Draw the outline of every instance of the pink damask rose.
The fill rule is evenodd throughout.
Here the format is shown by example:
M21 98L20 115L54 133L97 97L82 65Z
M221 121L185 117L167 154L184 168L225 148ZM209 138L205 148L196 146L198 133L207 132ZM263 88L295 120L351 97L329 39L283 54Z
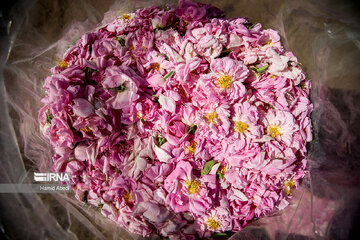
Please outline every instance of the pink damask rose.
M216 232L222 232L229 231L233 228L232 223L232 221L230 217L230 212L227 208L219 207L212 210L199 219L197 219L197 221L199 225L197 230L203 237L207 237L211 236L211 233Z
M166 199L166 201L172 209L176 212L180 212L189 211L195 214L199 215L204 213L208 209L212 206L213 202L213 197L212 193L215 188L216 190L216 181L215 176L211 176L199 178L196 178L192 173L192 168L189 162L179 162L176 168L167 178L164 182L165 189L169 192L169 194Z
M233 102L235 100L239 99L245 95L246 91L245 86L241 83L249 76L249 71L247 67L243 63L233 60L229 58L224 58L220 59L213 60L210 66L212 72L210 75L213 84L217 90L222 92L228 95L229 100Z
M138 99L139 97L137 93L138 86L137 80L133 78L117 68L107 68L107 76L104 80L102 84L104 88L110 96L107 101L112 108L117 109L127 109L132 106L134 101Z
M245 102L240 102L234 105L234 107L235 113L233 119L234 126L233 126L236 137L243 138L252 139L261 137L262 133L262 129L259 123L259 111L256 106L252 105L247 101L243 101Z
M264 120L264 125L266 129L266 135L267 139L271 140L275 140L282 141L284 144L289 145L291 144L292 140L293 133L298 130L299 127L296 122L292 114L288 112L278 111L277 111L271 110L273 111L269 111L267 115L265 115Z

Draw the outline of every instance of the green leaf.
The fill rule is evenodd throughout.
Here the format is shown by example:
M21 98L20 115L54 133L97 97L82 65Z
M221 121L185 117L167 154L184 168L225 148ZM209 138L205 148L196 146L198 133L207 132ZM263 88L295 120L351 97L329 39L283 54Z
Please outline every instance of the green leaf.
M286 95L291 99L289 100L294 100L293 94L290 92L286 92Z
M155 103L159 103L158 99L159 101L159 97L155 95L153 95L152 97L153 99L154 104Z
M83 70L86 74L90 74L98 70L87 67L84 67Z
M171 9L166 5L164 4L159 6L160 9L165 11L169 11Z
M165 31L165 30L169 29L169 26L160 26L156 27L155 31L156 29L156 31L161 30Z
M195 125L190 125L192 126L188 126L188 128L187 133L191 134L195 134L196 130L197 130L197 126Z
M211 235L211 238L225 237L230 236L232 232L228 231L228 232L219 233L215 233Z
M49 110L49 113L46 114L46 122L49 124L51 124L51 122L53 118L53 116L50 112Z
M157 25L154 29L154 33L156 33L160 30L164 31L168 30L171 26L171 22L170 24L165 25L167 26L163 26Z
M209 174L209 173L214 165L216 164L216 161L214 160L213 160L206 162L206 163L201 171L201 175L205 175Z
M160 147L165 143L166 143L166 139L163 137L158 135L155 140L156 140L156 144L159 148Z
M258 68L254 66L249 67L249 69L254 71L255 73L260 74L266 71L268 67L268 65L264 65L264 66Z
M257 69L257 72L260 73L261 73L267 70L268 66L269 65L265 65Z
M117 37L113 38L115 39L119 42L121 46L125 46L125 39L124 39L121 37Z
M163 53L158 54L164 56L167 61L169 61L169 59L168 55L167 55Z
M176 71L170 71L170 72L166 74L163 78L165 79L163 80L167 80L168 78L173 76L175 72Z
M250 28L254 27L254 24L250 22L245 23L244 26L248 29L252 29Z
M264 104L268 105L269 108L274 109L276 108L272 105L273 104L267 103Z
M112 90L120 93L121 92L125 91L127 89L125 85L123 84L121 85L116 87L110 88L105 88L103 89Z

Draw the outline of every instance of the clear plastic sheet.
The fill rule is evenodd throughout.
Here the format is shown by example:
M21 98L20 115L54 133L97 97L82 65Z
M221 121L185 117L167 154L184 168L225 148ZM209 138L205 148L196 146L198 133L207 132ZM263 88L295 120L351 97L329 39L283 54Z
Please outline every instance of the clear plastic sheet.
M224 10L227 17L246 16L253 22L261 22L265 28L272 28L280 32L283 44L297 56L312 83L311 97L315 108L312 116L315 140L309 144L308 174L294 194L289 207L252 223L243 230L231 237L232 239L349 239L355 236L359 221L360 145L359 133L360 109L360 47L359 8L355 3L348 1L325 0L321 1L311 0L298 1L272 0L236 0L222 1L202 1L210 3ZM156 4L170 3L168 1L104 1L36 0L32 1L19 1L12 5L11 11L1 12L1 34L0 110L0 150L1 154L0 183L32 183L31 174L35 171L51 171L51 147L41 135L37 122L37 112L40 107L40 99L45 95L42 87L44 78L51 73L49 69L60 61L63 53L85 33L109 21L120 14ZM2 234L12 239L138 239L141 237L126 232L101 215L98 209L89 207L79 202L70 194L0 194L0 222ZM177 1L169 1L175 5Z

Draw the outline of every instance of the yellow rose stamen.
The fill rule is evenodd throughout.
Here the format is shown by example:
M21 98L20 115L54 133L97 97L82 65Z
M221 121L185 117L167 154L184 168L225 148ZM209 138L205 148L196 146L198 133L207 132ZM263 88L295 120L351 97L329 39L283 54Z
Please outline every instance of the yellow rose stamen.
M225 166L221 166L218 168L218 172L224 176L226 171L226 167Z
M224 90L230 87L231 81L232 81L232 77L229 75L221 75L216 81L217 86L223 90Z
M145 118L143 114L139 112L137 114L137 119L140 120L144 120Z
M194 154L196 150L197 142L193 141L191 141L189 146L186 146L185 149L189 152L187 153Z
M282 129L275 124L270 124L267 128L267 134L274 138L275 138L281 135L280 130Z
M217 113L215 112L211 112L204 116L206 120L210 123L215 123L215 121L217 117Z
M131 16L128 14L123 14L120 18L124 20L130 20Z
M80 131L81 131L88 135L93 136L93 132L91 128L88 126L85 127L80 129Z
M209 229L214 230L214 231L218 229L220 226L219 222L215 220L215 219L211 217L212 218L210 218L206 221L206 225L207 225Z
M64 60L59 63L59 67L62 69L66 69L68 65L67 64L65 60Z
M239 133L243 133L248 129L248 125L245 123L241 121L235 121L234 123L234 127L235 131Z
M159 70L160 68L160 67L159 63L151 63L150 66L151 69L155 70Z
M293 188L295 184L293 180L288 180L284 182L284 190L287 195L290 195L292 193L293 189Z
M133 196L129 193L131 192L125 192L123 195L123 200L124 198L125 202L127 202L131 201L132 197Z
M185 185L189 194L192 194L190 195L197 193L197 190L200 184L200 182L196 180L186 180L185 183Z

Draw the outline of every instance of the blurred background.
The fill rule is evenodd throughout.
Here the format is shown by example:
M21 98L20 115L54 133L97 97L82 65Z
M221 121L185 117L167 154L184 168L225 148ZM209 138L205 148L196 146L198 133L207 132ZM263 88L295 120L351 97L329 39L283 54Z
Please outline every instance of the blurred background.
M360 67L360 6L354 1L318 0L252 0L200 1L204 3L210 3L225 11L227 17L247 16L252 23L261 22L264 28L273 28L281 34L283 46L297 57L307 75L312 81L311 99L314 105L312 117L314 132L314 141L309 144L308 174L300 186L294 193L291 205L281 212L275 212L270 216L254 222L230 239L358 239L360 226ZM168 1L60 0L44 0L20 1L2 0L0 4L0 161L0 183L32 183L30 174L36 171L51 171L51 147L40 133L37 123L37 112L40 107L40 99L45 95L42 87L45 77L50 74L49 69L62 60L62 54L80 38L82 34L111 21L115 17L127 12L156 4L167 3L177 5L176 1ZM142 239L117 227L109 220L102 217L98 210L77 202L71 194L42 194L0 193L0 236L5 239Z

